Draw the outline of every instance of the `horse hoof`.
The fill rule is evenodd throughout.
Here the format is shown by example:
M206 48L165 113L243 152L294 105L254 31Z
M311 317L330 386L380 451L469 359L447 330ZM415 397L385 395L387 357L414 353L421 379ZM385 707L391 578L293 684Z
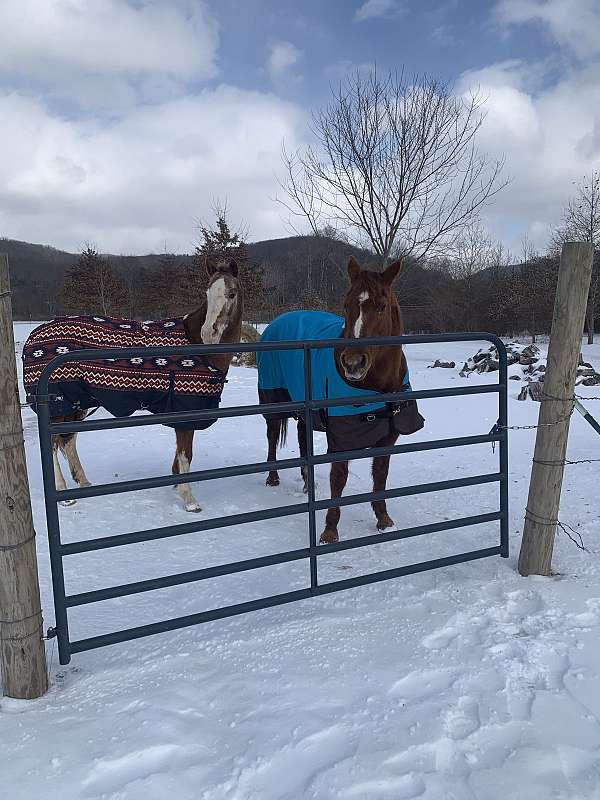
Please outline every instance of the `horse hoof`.
M65 500L59 501L59 505L63 506L64 507L68 507L72 506L76 504L76 500L75 499L71 499L69 500Z
M320 535L320 544L331 544L337 542L339 539L338 534L336 530L327 529Z
M202 511L202 507L197 503L190 503L185 506L186 513L187 512L192 512L196 513Z
M271 487L275 487L280 485L280 481L279 477L273 477L269 476L266 480L266 485Z
M387 515L381 517L377 522L377 529L382 532L395 527L394 521Z

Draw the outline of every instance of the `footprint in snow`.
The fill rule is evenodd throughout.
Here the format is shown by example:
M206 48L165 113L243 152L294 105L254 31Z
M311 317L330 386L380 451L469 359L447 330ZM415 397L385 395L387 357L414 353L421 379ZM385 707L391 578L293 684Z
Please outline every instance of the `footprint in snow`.
M458 678L458 671L451 669L434 669L430 670L417 670L410 673L395 683L389 691L390 695L398 698L407 703L422 701L427 699L451 688Z
M466 738L480 728L479 704L475 698L467 696L462 696L455 705L448 709L443 715L445 732L448 737L455 740L461 740Z
M115 793L134 781L144 779L153 775L172 771L179 772L198 763L205 749L197 746L183 746L172 744L163 744L148 747L142 750L131 752L117 758L105 758L98 760L82 783L84 795L90 797Z

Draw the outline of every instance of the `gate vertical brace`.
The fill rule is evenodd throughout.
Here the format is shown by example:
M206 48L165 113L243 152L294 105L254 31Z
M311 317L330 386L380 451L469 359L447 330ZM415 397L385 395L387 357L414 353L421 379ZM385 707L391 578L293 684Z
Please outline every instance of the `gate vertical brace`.
M312 368L310 347L305 343L303 348L304 358L305 409L306 450L308 463L307 467L309 534L309 551L311 591L315 592L318 586L317 561L316 523L315 500L314 456L313 447L313 420L310 405L312 398Z
M65 600L65 588L61 546L60 524L56 492L51 435L49 431L50 417L48 402L48 382L41 381L37 391L36 404L38 416L38 425L45 505L55 613L55 628L58 644L59 663L66 666L71 659L67 612Z
M503 346L498 348L499 354L500 389L499 396L499 431L500 435L499 450L499 466L501 477L499 485L500 499L500 510L502 514L500 522L500 535L501 557L509 558L509 516L508 471L509 467L508 454L508 369L506 348Z

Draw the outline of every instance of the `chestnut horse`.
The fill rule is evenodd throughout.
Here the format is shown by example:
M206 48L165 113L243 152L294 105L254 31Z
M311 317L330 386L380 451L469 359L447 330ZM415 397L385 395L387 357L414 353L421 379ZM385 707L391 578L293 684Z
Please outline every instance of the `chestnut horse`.
M236 343L240 341L243 310L243 300L237 265L234 260L207 266L209 280L205 298L200 303L199 307L183 318L183 343L202 344ZM58 450L62 452L67 461L74 481L82 488L90 485L78 455L76 444L76 433L52 436L56 489L61 490L67 488L58 458ZM176 450L172 468L174 475L189 472L193 451L194 430L177 426L175 430L176 438ZM189 484L178 484L176 489L184 504L186 511L198 512L202 509L193 495ZM209 365L225 379L233 354L208 355ZM84 408L62 416L53 415L51 420L55 423L83 420L89 412L89 408ZM61 501L63 505L72 505L74 500ZM125 324L120 327L129 328L133 326ZM93 346L101 347L101 341ZM169 326L176 322L168 322Z
M342 337L346 340L401 335L403 331L400 309L392 284L401 270L401 261L393 262L381 273L363 269L352 256L348 264L350 287L344 300L344 318L318 312L293 312L280 316L263 333L263 340L299 340ZM337 373L324 391L320 390L313 371L313 399L364 393L404 391L410 389L406 359L401 346L365 346L345 347L342 343L332 351L324 349L312 351L315 364L333 352L331 367ZM382 403L370 413L363 413L366 406L352 406L322 414L323 427L319 428L318 416L314 427L327 433L329 453L366 447L386 447L394 445L399 435L413 433L424 426L414 399L399 403ZM262 403L305 399L302 378L302 351L288 351L297 360L284 362L277 353L274 367L271 352L259 354L259 395ZM285 441L288 417L282 414L267 416L268 461L276 460L277 445ZM330 485L332 499L342 495L348 476L348 461L331 464ZM386 488L390 456L376 456L372 463L373 490L377 492ZM320 543L325 544L338 541L339 506L328 509ZM382 531L395 526L387 511L385 500L375 500L372 504L378 530ZM306 456L306 426L301 416L298 420L298 437L301 456ZM266 482L270 487L280 484L277 471L270 471ZM334 335L313 333L318 327L321 323L321 330L340 331ZM302 472L307 492L305 467Z

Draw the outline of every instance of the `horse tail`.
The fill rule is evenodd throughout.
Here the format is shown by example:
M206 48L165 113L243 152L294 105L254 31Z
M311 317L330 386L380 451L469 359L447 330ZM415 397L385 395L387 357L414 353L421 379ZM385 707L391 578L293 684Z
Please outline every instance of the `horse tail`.
M286 418L279 420L278 443L279 448L285 445L287 439L288 425L288 418Z

